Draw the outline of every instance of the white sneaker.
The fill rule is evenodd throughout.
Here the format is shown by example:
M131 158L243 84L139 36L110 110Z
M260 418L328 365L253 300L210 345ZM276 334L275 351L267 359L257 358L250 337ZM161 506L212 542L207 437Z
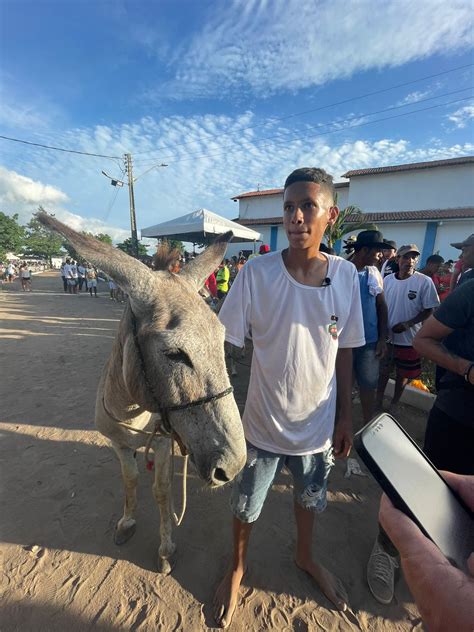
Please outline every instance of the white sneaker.
M394 594L394 579L395 571L399 566L397 559L391 556L387 553L376 538L375 543L368 562L367 569L367 581L370 589L376 600L385 605L391 604Z

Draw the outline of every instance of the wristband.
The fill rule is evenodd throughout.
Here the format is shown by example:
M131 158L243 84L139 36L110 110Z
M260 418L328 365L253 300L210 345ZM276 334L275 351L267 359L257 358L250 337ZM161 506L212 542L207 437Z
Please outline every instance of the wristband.
M474 367L474 362L471 362L464 373L464 380L469 383L469 376L471 371Z

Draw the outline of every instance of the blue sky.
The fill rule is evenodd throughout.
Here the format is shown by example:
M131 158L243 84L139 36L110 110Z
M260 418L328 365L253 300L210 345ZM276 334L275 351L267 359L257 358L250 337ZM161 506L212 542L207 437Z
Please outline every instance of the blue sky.
M3 0L0 4L0 135L92 153L121 157L124 152L132 152L136 179L135 193L138 227L144 227L204 207L232 219L238 208L229 198L243 191L281 186L288 172L301 165L325 166L337 179L349 169L474 154L473 12L470 0L357 0L295 0L100 1ZM118 239L128 235L128 197L126 188L117 191L101 174L101 169L121 178L122 160L79 156L0 140L0 207L5 213L18 212L25 222L40 203L79 229L108 232ZM410 84L366 96L402 84ZM152 168L164 162L167 168Z

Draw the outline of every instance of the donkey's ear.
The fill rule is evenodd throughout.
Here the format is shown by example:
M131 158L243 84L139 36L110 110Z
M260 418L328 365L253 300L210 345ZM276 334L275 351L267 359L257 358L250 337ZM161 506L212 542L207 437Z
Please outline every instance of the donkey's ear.
M48 229L62 235L84 259L93 264L112 278L130 297L133 301L145 304L149 302L152 294L151 288L153 284L159 283L158 275L155 274L141 262L131 257L124 252L94 238L77 232L41 210L36 216L39 222Z
M202 287L205 281L216 269L224 257L226 251L227 245L234 235L231 230L220 236L198 256L187 264L180 273L180 276L183 277L198 290Z

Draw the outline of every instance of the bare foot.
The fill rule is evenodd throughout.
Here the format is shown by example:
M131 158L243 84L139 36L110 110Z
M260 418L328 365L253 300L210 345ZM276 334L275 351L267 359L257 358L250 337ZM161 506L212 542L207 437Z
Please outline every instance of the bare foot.
M214 599L214 615L216 623L224 629L230 625L237 603L239 590L242 579L246 571L229 569L222 580L216 592Z
M347 593L341 581L320 564L318 564L311 560L300 563L296 558L295 562L298 567L308 573L315 581L318 585L320 589L324 594L339 610L344 611L348 608L348 598Z

